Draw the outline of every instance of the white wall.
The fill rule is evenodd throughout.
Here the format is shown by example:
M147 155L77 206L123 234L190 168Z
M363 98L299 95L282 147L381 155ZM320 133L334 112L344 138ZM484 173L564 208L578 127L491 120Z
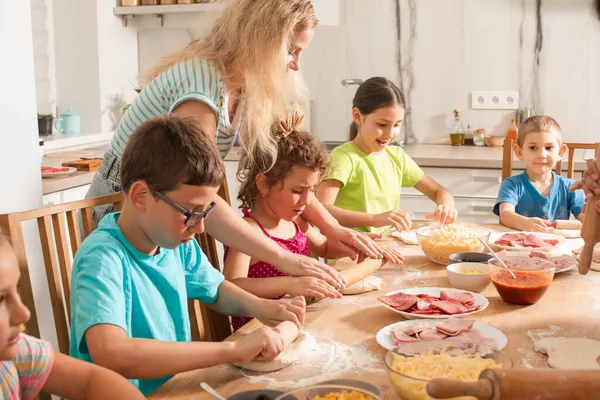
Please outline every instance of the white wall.
M33 33L34 64L37 99L37 110L41 113L55 113L56 93L56 81L54 67L55 62L54 57L52 6L51 0L31 0L32 29Z
M0 0L0 53L11 57L0 64L0 87L5 95L0 97L0 119L3 125L0 131L0 191L0 213L21 211L40 207L42 203L40 161L36 113L36 101L30 0L15 1L9 0ZM42 336L56 344L56 339L49 296L36 227L32 224L25 227L24 232L36 307Z
M82 131L94 133L114 131L116 115L111 121L110 108L118 110L135 95L133 88L136 84L138 59L137 50L137 32L121 26L121 19L113 15L114 0L54 0L54 31L56 58L57 93L59 113L71 108L81 114ZM121 101L114 99L119 93L124 97Z

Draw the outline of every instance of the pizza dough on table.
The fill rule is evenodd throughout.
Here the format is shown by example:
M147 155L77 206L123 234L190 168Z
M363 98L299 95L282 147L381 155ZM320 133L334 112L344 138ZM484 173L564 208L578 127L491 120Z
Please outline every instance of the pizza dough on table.
M560 337L558 338L547 338L539 340L535 343L534 350L548 355L548 363L552 368L563 369L600 369L600 341L582 338L566 338Z
M371 275L358 282L339 291L344 295L353 295L365 293L370 291L379 290L382 288L382 279L376 276Z
M579 230L567 229L553 229L548 232L548 233L557 235L562 236L566 238L580 238L581 236L581 231Z
M396 231L391 234L394 237L399 239L408 245L419 245L416 233L416 231Z
M296 340L289 345L285 347L283 351L274 359L269 361L258 361L254 360L247 363L234 363L233 365L250 371L263 372L272 372L280 370L293 364L297 361L304 355L308 353L317 346L317 343L313 336L300 331Z

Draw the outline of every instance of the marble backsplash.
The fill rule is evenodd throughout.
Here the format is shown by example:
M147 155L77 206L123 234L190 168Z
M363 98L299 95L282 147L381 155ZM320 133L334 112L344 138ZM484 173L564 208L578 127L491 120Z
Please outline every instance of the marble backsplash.
M343 87L342 79L384 76L399 84L408 100L404 134L412 142L431 142L445 139L452 122L452 110L457 107L463 109L463 122L485 128L490 134L504 134L508 121L515 115L513 110L470 110L470 92L475 91L520 91L520 107L532 107L539 114L550 114L560 123L567 141L590 142L600 139L600 21L593 12L591 0L345 0L343 24L338 26L320 26L302 61L302 71L312 98L311 116L313 133L324 140L345 140L350 119L351 100L357 86ZM160 55L178 48L207 31L216 15L196 14L166 21L163 28L148 26L138 31L140 72L151 66Z

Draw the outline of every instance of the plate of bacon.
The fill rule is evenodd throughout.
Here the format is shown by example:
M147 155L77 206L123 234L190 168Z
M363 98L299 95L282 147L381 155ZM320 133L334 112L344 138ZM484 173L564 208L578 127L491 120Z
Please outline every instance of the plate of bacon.
M420 353L429 349L429 344L441 341L451 344L466 343L474 345L485 345L500 351L507 345L507 338L502 332L490 325L479 323L469 319L448 318L444 320L412 320L395 323L382 328L376 335L376 341L390 352L402 345L404 352L410 348L411 352Z
M566 239L562 236L540 232L501 232L497 233L492 233L488 242L497 248L508 250L522 250L526 249L547 250L551 250L559 246L564 243Z
M444 319L452 317L460 317L473 314L481 311L488 307L489 303L484 296L468 291L446 288L422 287L418 288L404 289L388 293L376 299L385 307L400 314L408 319Z

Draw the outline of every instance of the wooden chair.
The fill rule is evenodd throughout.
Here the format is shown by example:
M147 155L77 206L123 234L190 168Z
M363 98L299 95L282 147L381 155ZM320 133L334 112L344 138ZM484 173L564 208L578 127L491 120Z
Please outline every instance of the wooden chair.
M229 317L215 311L196 300L189 300L188 306L190 311L190 316L192 328L192 336L193 340L202 341L221 341L232 334L231 324ZM206 232L196 235L196 239L211 263L217 270L221 271L221 261L217 249L215 239ZM218 193L228 204L231 204L227 182L226 179L221 186ZM199 315L202 319L198 320Z
M587 144L583 143L565 143L568 149L568 158L567 177L574 180L574 174L575 158L574 156L575 150L594 150L594 157L598 158L600 155L600 142L596 143ZM513 154L513 146L515 142L507 137L504 141L503 149L502 168L502 180L512 176ZM555 172L559 175L562 175L562 159L557 163Z
M19 291L24 303L30 309L31 317L26 326L27 333L33 336L40 337L39 327L33 294L23 234L23 223L36 220L38 228L50 296L60 352L68 354L69 350L69 330L71 313L70 306L70 289L72 260L81 243L82 239L86 237L95 229L93 221L92 207L107 204L113 204L116 210L120 210L122 206L122 193L116 193L111 195L45 207L23 212L18 212L0 215L0 226L10 237L19 262L21 277L19 285ZM83 236L81 236L78 212L81 212L83 231Z

